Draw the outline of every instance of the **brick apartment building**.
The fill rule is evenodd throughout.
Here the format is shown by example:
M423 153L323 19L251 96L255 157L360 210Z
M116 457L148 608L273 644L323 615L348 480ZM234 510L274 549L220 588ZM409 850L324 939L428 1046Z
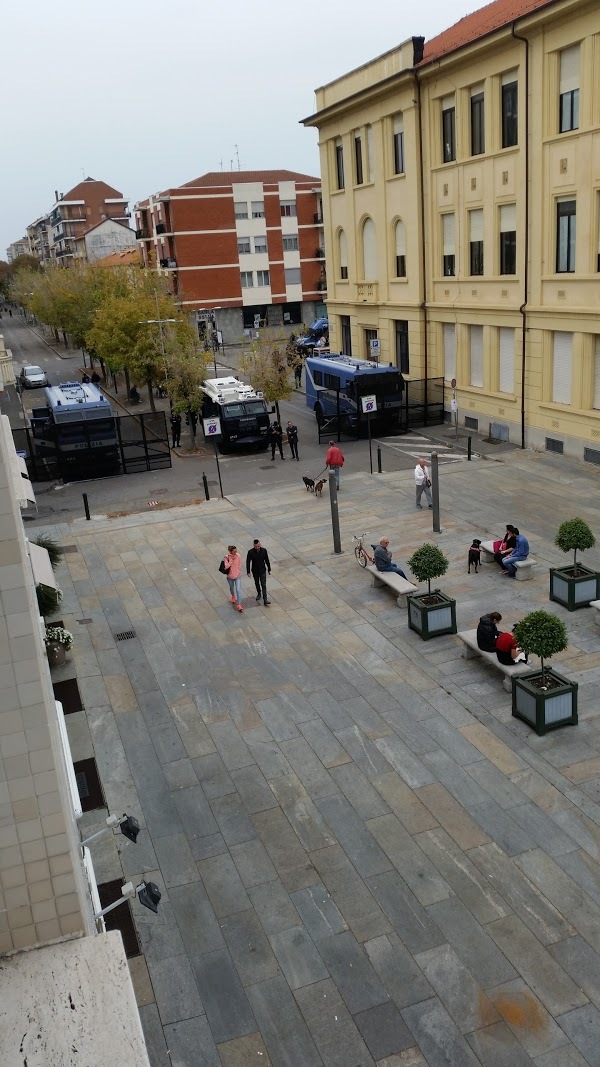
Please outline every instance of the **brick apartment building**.
M135 205L136 234L144 266L170 274L173 291L184 308L197 312L199 321L214 316L226 342L235 342L256 325L300 324L324 313L325 283L320 179L286 170L210 172L177 188L167 189Z
M90 255L90 242L84 239L90 232L100 227L113 233L103 233L102 254L107 254L133 243L133 235L129 228L128 202L121 192L104 182L88 177L64 194L55 193L55 202L51 210L28 226L27 231L31 252L43 262L55 261L67 266L75 259L92 259L97 257Z

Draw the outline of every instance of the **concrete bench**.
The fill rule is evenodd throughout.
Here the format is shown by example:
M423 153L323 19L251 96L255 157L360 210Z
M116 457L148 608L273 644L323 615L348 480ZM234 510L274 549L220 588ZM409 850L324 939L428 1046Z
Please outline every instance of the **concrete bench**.
M394 572L379 571L374 564L368 566L367 570L372 574L374 586L389 585L397 594L397 603L399 607L405 607L407 602L407 596L418 591L417 587L410 582Z
M516 569L516 579L521 581L532 579L536 562L530 555L526 560L516 561L514 565ZM494 558L493 541L483 541L480 546L483 554L483 562L494 562Z
M504 674L503 687L508 693L512 691L511 677L530 673L533 668L522 662L510 666L500 663L495 652L491 653L482 650L477 646L476 629L460 632L457 635L463 643L462 657L466 659L480 657Z
M600 600L590 602L590 606L594 611L594 616L596 624L600 626Z

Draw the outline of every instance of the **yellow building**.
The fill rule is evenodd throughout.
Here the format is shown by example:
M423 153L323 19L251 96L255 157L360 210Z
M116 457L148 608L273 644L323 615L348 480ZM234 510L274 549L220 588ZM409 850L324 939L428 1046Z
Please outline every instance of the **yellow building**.
M600 4L595 0L495 0L426 44L418 36L316 91L317 112L303 121L319 130L331 349L368 359L371 339L379 338L383 360L396 362L409 379L445 379L445 405L449 418L455 378L459 422L504 440L600 462Z

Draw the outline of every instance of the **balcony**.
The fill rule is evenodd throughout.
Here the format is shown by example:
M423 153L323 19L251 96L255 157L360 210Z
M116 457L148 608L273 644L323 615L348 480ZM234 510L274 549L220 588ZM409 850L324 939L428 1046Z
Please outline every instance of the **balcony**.
M158 223L155 228L157 236L158 235L164 235L166 232L166 227L164 223Z
M356 301L364 303L374 304L378 304L378 282L367 282L356 283Z
M151 237L146 229L136 229L135 234L136 240L147 240Z
M171 270L177 269L177 263L175 259L171 258L159 259L159 264L162 269Z
M323 223L323 216L322 211L315 213L313 217L313 221L315 225L322 225Z

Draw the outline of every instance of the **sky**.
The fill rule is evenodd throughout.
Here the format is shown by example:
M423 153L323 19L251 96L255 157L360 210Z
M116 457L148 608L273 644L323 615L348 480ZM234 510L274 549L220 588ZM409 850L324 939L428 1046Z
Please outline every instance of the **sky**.
M302 0L298 3L256 0L249 4L238 0L136 0L22 0L2 7L2 80L0 195L0 259L8 244L24 235L26 225L51 208L55 192L65 193L87 175L115 186L132 204L154 192L192 180L206 171L239 169L260 169L283 168L319 176L317 132L298 123L314 111L314 90L414 35L430 38L482 4L474 0L421 0L419 13L397 0Z

